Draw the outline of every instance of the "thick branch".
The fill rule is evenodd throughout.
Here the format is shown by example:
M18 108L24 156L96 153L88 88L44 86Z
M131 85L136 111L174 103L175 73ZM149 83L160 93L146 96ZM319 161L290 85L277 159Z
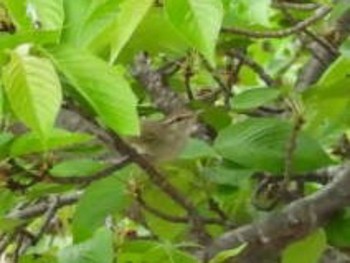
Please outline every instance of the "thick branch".
M8 219L15 219L24 220L33 218L41 215L45 213L52 205L49 201L42 201L32 206L26 208L13 211L9 213L6 217ZM57 202L56 207L59 208L64 206L73 204L78 201L78 200L82 194L81 192L78 192L70 194L58 197L56 201Z
M261 262L269 254L278 254L278 252L292 242L297 240L309 234L317 228L323 226L335 212L350 204L350 165L338 171L333 182L326 186L321 190L305 198L292 203L279 212L274 213L262 221L247 225L226 233L217 239L200 253L200 257L205 263L220 251L236 247L244 243L248 244L246 249L239 258L238 262L250 263Z

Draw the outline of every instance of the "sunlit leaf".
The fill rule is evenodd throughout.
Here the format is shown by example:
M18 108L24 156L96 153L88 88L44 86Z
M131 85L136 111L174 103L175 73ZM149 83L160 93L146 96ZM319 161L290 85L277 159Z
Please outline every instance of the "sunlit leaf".
M75 160L71 160L62 162L54 166L50 169L50 173L52 176L59 177L83 176L90 175L95 173L99 171L104 167L103 163L94 160L86 159L79 159Z
M30 9L34 16L36 16L37 21L35 21L41 29L48 30L61 30L63 25L64 15L63 4L63 0L49 0L51 1L43 0L29 0L28 3Z
M43 58L34 56L29 54L26 46L22 46L15 51L11 53L11 60L4 70L4 86L12 108L20 120L21 120L29 127L42 136L46 137L53 127L57 115L59 110L62 98L60 81L50 60Z
M113 240L112 233L108 230L104 228L101 228L94 232L92 238L82 243L73 245L65 248L60 251L58 255L58 262L61 263L112 263L114 258L113 244Z
M289 139L292 128L292 124L277 119L263 118L258 119L250 119L230 126L220 132L215 142L215 149L224 157L232 161L252 169L268 171L275 173L281 173L284 168L286 146ZM317 142L302 131L298 137L297 144L297 148L294 154L293 161L294 171L299 172L311 171L318 168L326 166L332 163L329 157Z
M209 263L222 263L226 262L226 260L235 256L236 256L241 253L246 246L248 244L244 243L238 247L233 249L223 251L217 254Z
M216 0L167 0L165 3L165 10L170 20L177 29L186 37L189 42L205 56L207 60L214 64L215 64L214 58L214 54L216 43L220 30L223 17L223 7L221 2Z
M327 246L327 242L326 237L324 230L321 229L308 236L302 240L294 243L288 246L283 252L282 259L282 263L296 263L294 262L303 263L316 263L318 262ZM306 253L301 253L303 251Z
M124 183L120 180L121 173L117 174L102 180L95 182L88 187L78 204L76 210L73 221L73 230L72 230L75 242L81 242L91 237L95 231L97 229L103 225L107 216L123 210L127 202L126 190Z
M51 131L47 138L46 137L45 145L43 145L38 135L34 133L27 133L22 135L15 139L11 146L10 153L12 157L33 153L38 153L43 152L49 150L58 149L62 148L76 144L87 142L93 138L86 134L72 133L62 130L56 129Z
M113 28L111 38L111 53L110 60L112 64L118 56L120 52L125 45L128 41L135 30L153 3L153 0L145 0L141 1L137 0L123 0L119 7L119 12L117 16L117 19L113 25ZM125 21L129 21L126 24Z
M105 62L89 53L78 49L66 47L62 47L52 51L53 57L59 68L71 83L84 100L95 110L99 118L108 126L118 133L129 135L134 135L139 133L138 115L136 109L137 101L128 83L120 72L116 69L110 66Z

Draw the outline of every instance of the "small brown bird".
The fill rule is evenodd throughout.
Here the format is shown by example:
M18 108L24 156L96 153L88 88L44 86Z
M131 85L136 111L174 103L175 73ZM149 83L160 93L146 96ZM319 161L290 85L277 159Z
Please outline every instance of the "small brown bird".
M183 150L189 138L195 127L196 121L196 114L189 111L179 111L169 115L169 116L164 119L159 121L151 120L144 120L141 126L141 136L129 138L128 141L141 154L143 154L153 162L159 163L172 160L177 157L179 153Z

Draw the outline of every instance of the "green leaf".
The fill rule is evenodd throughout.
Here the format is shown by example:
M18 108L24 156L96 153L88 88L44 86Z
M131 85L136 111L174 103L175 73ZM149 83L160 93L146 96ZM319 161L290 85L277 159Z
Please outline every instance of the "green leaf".
M14 193L7 189L2 186L0 188L0 205L1 203L0 212L0 217L4 216L7 212L8 213L13 206L15 206L16 202L19 201L17 197ZM4 175L1 175L1 179L4 179L3 176ZM1 186L4 182L0 181ZM3 173L2 171L1 173Z
M35 12L37 16L37 18L40 23L40 28L44 30L56 30L60 31L62 28L64 19L63 0L53 0L49 1L45 0L29 0L28 2L30 7L33 11L31 12Z
M97 1L77 0L73 1L69 0L63 0L65 16L65 19L62 34L62 43L75 45L77 46L82 45L81 34L82 27L85 25L85 21L89 11L91 13L91 6L94 2L96 6Z
M59 39L59 35L57 31L26 31L24 32L19 32L14 35L5 35L1 36L0 46L0 50L2 50L11 49L16 47L21 44L30 42L31 43L40 45L51 44L57 43Z
M33 27L29 18L26 14L27 10L27 2L22 0L2 0L6 7L9 12L11 18L14 22L18 31L22 31L29 30Z
M349 247L350 243L350 211L348 207L344 212L339 213L333 217L332 217L331 221L327 224L326 229L327 239L329 243L333 246L338 247Z
M106 0L108 1L96 1L89 4L84 3L83 7L87 11L80 14L81 10L75 11L75 15L80 15L81 17L80 21L76 21L76 26L71 29L74 33L69 40L69 43L77 47L83 48L91 46L92 43L97 42L105 49L110 43L110 37L113 30L115 22L119 16L120 10L120 1ZM70 3L69 5L79 5L79 1L76 3ZM71 10L75 8L71 6Z
M118 256L118 262L121 263L135 262L150 263L163 263L167 262L178 263L198 263L199 261L195 258L189 254L181 251L174 245L169 243L163 243L152 241L133 241L131 242L126 242L121 249L122 253Z
M91 175L98 172L99 171L104 167L104 164L100 162L94 160L86 159L79 159L77 160L73 160L65 161L53 166L50 170L50 173L52 176L59 177L84 176Z
M252 118L230 126L220 132L215 142L214 148L225 158L251 169L267 171L274 173L281 173L284 168L284 161L286 145L289 139L292 129L292 125L287 122L275 119L263 118L256 119ZM294 154L293 161L293 167L295 172L305 172L314 170L331 164L332 162L328 156L317 142L303 132L300 132L297 142L297 148Z
M210 181L220 185L228 185L240 187L254 172L254 171L235 165L229 164L224 163L224 164L219 165L211 167L205 167L203 171L203 175Z
M24 255L20 257L19 262L20 263L58 263L57 258L52 255L42 255L41 253L39 259L37 254L31 254L29 255Z
M122 49L128 41L133 33L148 11L152 5L154 1L152 0L145 0L141 1L137 0L123 0L120 5L120 9L116 20L114 24L111 39L111 50L110 63L113 64ZM125 21L129 21L126 24Z
M321 79L317 82L317 86L320 86L320 90L328 91L330 85L337 86L339 86L339 90L335 93L338 95L344 94L344 90L341 88L344 88L338 85L344 83L348 83L350 82L349 71L350 59L345 57L346 56L341 56L333 63L332 64L323 75Z
M12 141L14 137L12 134L6 133L0 133L0 160L7 158L10 151Z
M206 123L217 130L220 130L230 125L232 121L232 118L224 107L212 107L212 106L205 109L204 109L203 113L200 114L200 118Z
M180 156L180 158L185 159L193 159L207 157L217 157L217 155L213 148L205 142L201 140L195 139L190 139L185 148L182 152Z
M216 0L167 0L165 3L165 10L170 20L173 24L186 38L195 48L202 53L209 62L213 65L215 64L215 48L220 30L223 17L223 7L221 2Z
M230 25L249 26L254 25L269 26L270 24L271 8L271 0L262 0L258 1L252 0L237 0L233 1L229 0L222 0L225 8L225 25Z
M110 66L105 62L87 52L72 48L67 47L63 47L52 51L55 61L59 68L86 102L93 108L104 123L115 131L125 135L137 135L139 131L138 117L136 107L137 101L128 83L120 72Z
M93 237L85 242L80 244L73 245L65 248L60 251L58 255L58 262L61 263L112 263L114 258L113 244L113 240L112 233L108 230L104 228L100 228L95 232Z
M325 233L323 229L321 229L308 236L302 240L294 243L286 248L283 252L282 259L282 263L296 263L294 262L303 263L316 263L318 262L327 246L327 242Z
M30 55L27 50L28 46L21 46L16 51L11 53L11 59L7 66L4 68L3 77L6 93L12 108L16 115L29 127L39 134L44 138L49 134L53 126L61 104L62 96L60 81L50 60Z
M348 59L350 59L350 41L348 38L347 41L346 39L340 47L340 49L339 49L341 54Z
M280 90L273 88L254 88L256 89L251 89L244 91L233 98L232 101L233 108L236 110L247 110L261 106L269 102L270 102L279 97L280 93L281 93Z
M153 7L148 12L133 34L118 58L118 61L124 61L128 63L134 59L135 55L139 53L142 50L146 50L152 55L157 55L161 53L166 53L170 58L182 56L188 50L189 46L187 42L181 34L181 32L177 31L167 18L162 9ZM154 36L157 36L157 41L154 41Z
M350 99L348 95L350 90L350 80L349 75L350 59L343 57L338 58L326 72L318 83L313 88L308 90L304 95L303 98L306 110L307 130L319 136L326 136L336 129L345 129L349 127L350 123L350 117L348 109L350 105Z
M86 134L72 133L63 130L57 129L53 129L47 138L46 137L45 146L38 135L34 133L30 133L24 134L19 137L12 143L10 151L10 155L13 157L24 155L32 153L38 153L43 152L48 150L52 150L62 148L76 144L83 143L88 141L92 139L92 137Z
M211 263L222 263L226 262L227 259L234 257L241 253L246 246L247 244L246 242L238 247L233 249L223 251L217 254L213 259L208 262Z
M90 185L86 190L83 196L78 203L73 220L73 227L72 231L75 242L81 242L91 237L95 230L102 226L107 216L123 210L127 202L125 184L121 181L122 171L112 176L96 182Z

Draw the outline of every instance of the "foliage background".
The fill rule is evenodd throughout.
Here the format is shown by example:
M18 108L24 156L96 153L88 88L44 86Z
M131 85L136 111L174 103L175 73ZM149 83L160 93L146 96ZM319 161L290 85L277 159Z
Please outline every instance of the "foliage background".
M0 117L1 122L0 145L0 250L5 262L57 262L61 263L112 262L339 262L349 248L348 191L350 172L347 162L349 155L349 61L350 5L348 1L196 0L117 0L90 1L82 0L1 0L0 5L0 50L1 76ZM175 107L182 107L199 115L197 124L204 129L191 138L177 159L163 164L155 164L135 151L125 139L131 136L140 136L142 121L169 117Z

